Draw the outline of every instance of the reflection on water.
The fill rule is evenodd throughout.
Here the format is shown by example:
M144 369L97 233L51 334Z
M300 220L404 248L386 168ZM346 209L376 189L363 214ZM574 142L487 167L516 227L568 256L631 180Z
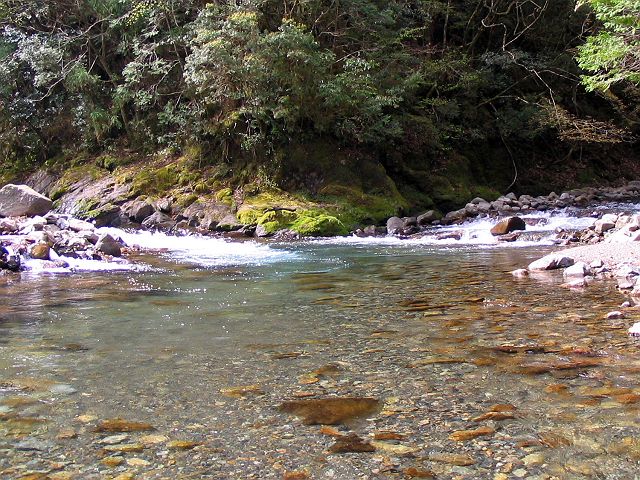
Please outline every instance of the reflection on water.
M154 270L32 277L0 283L0 451L0 469L11 479L63 463L58 469L91 479L131 470L146 478L282 478L285 471L305 472L309 478L400 478L427 471L444 478L635 478L640 458L638 411L640 400L638 343L625 334L635 315L631 309L626 320L603 319L624 300L607 282L578 292L561 289L559 276L516 280L507 273L542 254L524 249L448 249L416 245L311 243L271 248L268 262L198 266L196 254L183 257L185 263L147 258ZM320 430L275 407L291 400L335 395L378 399L385 406L346 429ZM121 443L140 447L105 449L104 434L95 431L96 422L117 417L153 424L156 443L147 432L129 432ZM331 454L335 435L355 432L367 447L357 454ZM189 448L172 448L170 441L189 441Z

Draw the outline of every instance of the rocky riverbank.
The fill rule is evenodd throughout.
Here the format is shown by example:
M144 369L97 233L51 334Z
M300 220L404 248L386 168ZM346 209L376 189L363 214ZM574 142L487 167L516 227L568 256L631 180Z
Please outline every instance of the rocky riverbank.
M549 254L530 263L527 268L519 269L512 272L515 277L537 276L552 271L561 270L565 282L562 286L571 289L583 289L600 279L613 279L619 292L628 297L621 305L621 310L611 311L606 316L607 320L624 318L637 315L636 305L640 304L640 215L606 214L585 231L572 233L571 240L583 244ZM640 323L636 322L628 328L629 334L636 336L640 335Z
M370 226L366 228L355 232L358 236L382 235L387 234L403 237L409 237L422 234L434 226L460 224L473 218L494 218L508 216L514 216L570 207L586 208L606 202L632 202L640 199L640 181L633 181L621 187L611 187L575 189L558 194L553 192L545 196L517 195L511 192L492 201L481 198L474 198L462 208L442 215L437 210L431 210L417 216L397 217L392 217L387 220L385 227ZM510 228L503 230L498 230L493 234L497 236L510 233L517 229ZM566 241L573 237L565 237ZM513 237L504 240L514 240Z
M286 223L283 219L297 215L295 205L265 205L251 215L237 215L218 204L196 198L187 208L179 207L170 197L153 200L139 198L125 201L119 206L106 206L116 190L104 196L102 202L108 202L84 215L78 205L69 202L79 194L75 190L63 197L64 202L55 202L25 185L7 185L0 190L0 235L4 236L0 253L0 269L17 271L25 268L23 260L40 260L40 268L66 267L65 259L107 260L112 261L133 248L123 240L122 230L101 227L156 230L178 235L196 234L238 239L270 237L276 240L294 240L302 237L298 231L277 227ZM535 230L554 235L554 242L562 245L595 244L605 241L637 240L636 227L639 221L632 215L606 213L596 207L618 203L623 210L624 204L640 199L640 182L632 182L622 187L574 190L542 197L520 196L511 193L490 202L476 197L462 209L442 215L433 209L415 217L390 217L384 226L372 225L351 233L359 237L391 235L400 238L460 241L473 221L482 225L489 242L502 241L512 242L521 239L536 239ZM587 223L594 222L589 228L582 230L545 227L550 218L567 208L570 216L586 216ZM332 222L326 217L311 217L317 222ZM87 186L94 194L96 187ZM67 212L80 212L77 217ZM245 224L239 221L239 217L245 218Z
M0 271L19 271L25 268L24 259L39 260L42 268L65 268L69 266L65 258L76 258L90 260L110 260L121 256L126 246L122 240L108 233L99 233L94 224L65 214L58 214L51 211L52 201L25 185L8 185L0 189L0 243Z

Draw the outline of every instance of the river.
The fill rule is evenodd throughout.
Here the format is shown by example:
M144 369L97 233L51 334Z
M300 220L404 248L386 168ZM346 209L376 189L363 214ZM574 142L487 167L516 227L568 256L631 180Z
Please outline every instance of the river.
M558 226L584 227L593 218L545 215L545 224L517 244L500 245L487 236L482 221L465 226L461 241L344 238L287 243L228 242L219 239L124 232L126 242L146 247L128 263L106 265L76 261L72 269L41 271L34 267L18 277L0 277L0 476L8 478L148 478L371 479L394 478L527 479L640 478L639 343L625 333L631 319L605 320L605 315L626 299L611 282L600 281L580 292L561 288L562 274L515 280L509 273L551 250L550 232ZM328 427L309 423L279 407L285 402L328 398L375 398L378 408ZM333 446L353 434L371 451L341 453ZM112 429L114 419L126 420Z

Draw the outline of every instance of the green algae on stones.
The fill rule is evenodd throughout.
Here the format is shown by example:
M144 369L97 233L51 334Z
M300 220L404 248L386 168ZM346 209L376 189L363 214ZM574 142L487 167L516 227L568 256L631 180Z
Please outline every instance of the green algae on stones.
M324 213L312 211L305 211L298 218L291 226L292 230L304 236L324 236L345 235L348 233L348 229L338 218Z

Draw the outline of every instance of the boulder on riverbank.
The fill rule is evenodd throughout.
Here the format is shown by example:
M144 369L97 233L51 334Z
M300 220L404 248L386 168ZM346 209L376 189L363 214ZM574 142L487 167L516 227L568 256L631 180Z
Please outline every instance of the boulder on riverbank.
M526 224L524 220L519 217L513 216L501 221L491 228L490 233L494 236L498 236L505 235L512 232L522 230L526 230Z
M68 264L60 257L67 257L88 260L111 260L111 257L120 257L125 246L124 242L110 233L98 230L90 223L62 214L49 213L44 217L39 216L31 217L11 217L2 219L0 223L0 235L9 233L8 237L0 237L0 270L11 271L18 271L30 268L37 264L32 261L38 261L40 265L66 266Z
M48 198L25 185L20 185L8 184L0 189L0 216L5 217L12 217L44 215L50 211L53 205L52 201Z

